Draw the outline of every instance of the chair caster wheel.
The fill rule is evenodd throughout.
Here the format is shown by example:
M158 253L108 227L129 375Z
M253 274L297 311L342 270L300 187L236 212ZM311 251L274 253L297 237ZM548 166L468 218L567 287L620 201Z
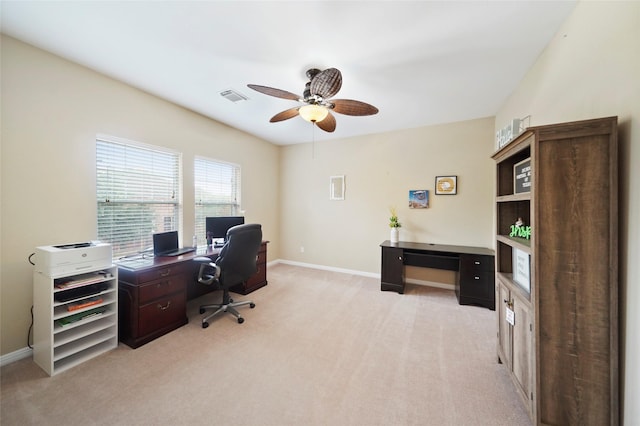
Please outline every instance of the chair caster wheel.
M203 329L208 327L209 325L209 323L208 322L204 322L203 321L202 326Z
M231 297L229 300L229 303L233 303L233 299Z
M244 322L244 318L241 317L237 319L237 321L240 325L241 324Z
M251 309L255 308L256 304L255 306L255 303L250 303L249 305Z
M199 312L200 314L204 314L205 313L205 309L201 308L200 307Z

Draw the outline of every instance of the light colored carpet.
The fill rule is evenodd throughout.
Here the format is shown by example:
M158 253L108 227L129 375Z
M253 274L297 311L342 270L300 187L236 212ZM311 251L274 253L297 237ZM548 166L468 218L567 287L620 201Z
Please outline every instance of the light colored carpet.
M256 302L256 309L241 308L246 321L240 326L230 314L214 319L208 329L201 329L197 305L220 299L217 292L189 302L189 324L134 351L122 344L115 350L51 378L28 358L2 367L0 424L5 425L348 425L531 425L504 366L496 363L496 312L480 307L458 305L453 291L410 285L404 295L381 291L377 279L279 264L268 270L268 286L240 299L250 298Z

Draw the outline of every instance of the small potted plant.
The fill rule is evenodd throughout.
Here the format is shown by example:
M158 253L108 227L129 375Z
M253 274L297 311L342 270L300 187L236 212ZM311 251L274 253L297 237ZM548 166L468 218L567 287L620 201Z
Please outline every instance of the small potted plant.
M397 243L399 240L399 229L402 225L399 221L395 207L391 207L390 210L391 216L389 220L389 227L391 228L390 239L391 243Z

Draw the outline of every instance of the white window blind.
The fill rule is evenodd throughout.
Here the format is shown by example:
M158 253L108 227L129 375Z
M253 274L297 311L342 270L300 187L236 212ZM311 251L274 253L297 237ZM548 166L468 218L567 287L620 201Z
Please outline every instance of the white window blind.
M152 247L152 233L175 230L180 222L180 169L181 159L179 153L134 143L98 138L96 142L96 170L98 239L112 244L114 256L122 256L140 252Z
M206 244L205 218L209 216L234 216L240 214L240 193L241 169L239 165L200 157L196 157L194 164L195 210L195 229L198 245Z

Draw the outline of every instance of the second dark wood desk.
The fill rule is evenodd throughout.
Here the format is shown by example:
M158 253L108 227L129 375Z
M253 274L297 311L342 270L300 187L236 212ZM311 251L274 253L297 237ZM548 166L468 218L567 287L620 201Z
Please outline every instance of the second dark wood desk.
M494 251L490 249L481 247L459 246L410 242L404 242L392 243L387 240L381 244L382 251L381 270L381 291L395 291L402 294L405 286L404 277L404 266L406 265L456 271L455 293L460 304L478 304L493 310L495 309L495 276Z
M221 250L208 247L181 256L173 257L155 257L121 260L118 264L119 292L119 340L134 349L188 323L186 308L186 301L218 289L214 286L205 286L194 281L199 266L192 260L198 256L206 256L215 259ZM257 259L258 272L246 282L233 286L231 291L245 295L267 284L266 273L267 241L263 241Z

